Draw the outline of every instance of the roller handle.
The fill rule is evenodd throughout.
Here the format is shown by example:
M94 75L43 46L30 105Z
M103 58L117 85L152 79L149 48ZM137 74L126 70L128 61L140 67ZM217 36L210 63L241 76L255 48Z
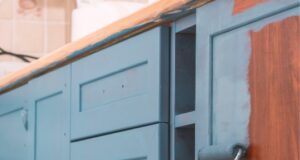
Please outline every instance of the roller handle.
M216 145L207 147L199 151L199 153L198 160L245 160L246 156L247 147L244 145L239 144L235 144L233 145Z

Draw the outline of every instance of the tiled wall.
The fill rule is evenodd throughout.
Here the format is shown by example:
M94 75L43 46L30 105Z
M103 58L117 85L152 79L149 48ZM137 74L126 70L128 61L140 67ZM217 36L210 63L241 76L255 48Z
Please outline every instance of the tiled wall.
M23 0L0 0L0 47L6 50L13 52L37 56L40 57L62 46L66 43L70 41L70 21L72 6L72 0L33 0L37 5L32 9L24 9L20 2ZM0 56L0 61L18 61L16 58L5 56Z

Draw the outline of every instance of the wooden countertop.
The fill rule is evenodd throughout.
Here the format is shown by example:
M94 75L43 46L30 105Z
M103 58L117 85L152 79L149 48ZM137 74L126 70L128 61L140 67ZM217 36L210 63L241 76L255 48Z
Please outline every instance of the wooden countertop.
M77 41L67 44L44 57L43 57L18 71L12 73L5 76L0 79L0 93L3 93L27 83L29 81L35 77L39 76L52 70L72 62L89 55L97 51L112 45L137 34L162 24L170 21L179 15L186 13L212 0L161 0L131 15L113 23Z

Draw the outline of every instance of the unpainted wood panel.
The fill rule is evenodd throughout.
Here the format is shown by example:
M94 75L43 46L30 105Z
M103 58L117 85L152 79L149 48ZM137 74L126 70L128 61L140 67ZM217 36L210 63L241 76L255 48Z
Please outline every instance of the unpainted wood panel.
M249 76L249 81L251 97L251 109L250 132L250 146L249 158L252 160L261 160L265 159L280 160L300 160L299 154L300 148L299 146L300 124L299 114L300 110L300 48L300 16L292 16L281 21L267 25L260 30L250 32L252 53L250 61Z
M251 8L256 6L257 5L267 1L269 0L235 0L234 3L233 11L233 15L235 15L245 11Z

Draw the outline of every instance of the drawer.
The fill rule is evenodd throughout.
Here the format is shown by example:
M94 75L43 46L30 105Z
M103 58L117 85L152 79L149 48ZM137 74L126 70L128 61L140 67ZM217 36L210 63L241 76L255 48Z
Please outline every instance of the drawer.
M168 160L168 140L167 133L168 129L167 124L158 124L150 126L121 132L99 137L77 142L71 143L71 159L74 160L137 160Z
M71 136L72 140L80 138L87 137L137 126L159 122L166 122L168 119L168 72L168 29L163 27L158 27L119 43L83 59L72 64L72 95Z

